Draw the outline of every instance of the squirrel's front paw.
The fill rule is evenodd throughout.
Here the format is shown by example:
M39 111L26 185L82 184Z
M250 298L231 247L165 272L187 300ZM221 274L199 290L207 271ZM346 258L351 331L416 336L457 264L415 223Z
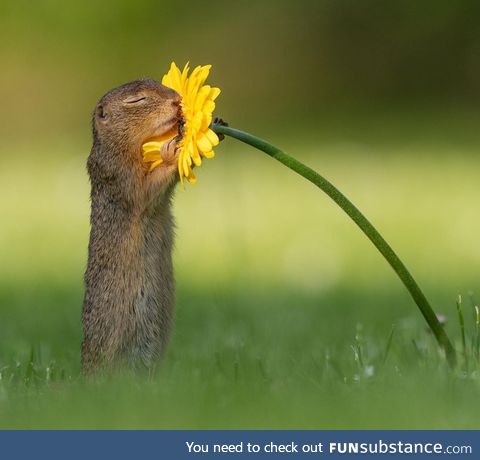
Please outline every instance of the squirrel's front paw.
M178 156L178 152L177 143L179 139L178 136L174 138L167 141L162 145L160 154L163 161L163 165L167 166L171 164L172 162L176 162Z

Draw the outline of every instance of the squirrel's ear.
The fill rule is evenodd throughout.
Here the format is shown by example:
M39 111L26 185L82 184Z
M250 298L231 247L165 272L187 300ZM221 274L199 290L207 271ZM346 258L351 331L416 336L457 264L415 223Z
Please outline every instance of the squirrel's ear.
M101 120L101 121L105 121L107 119L108 115L108 114L103 105L98 105L96 111L97 118Z

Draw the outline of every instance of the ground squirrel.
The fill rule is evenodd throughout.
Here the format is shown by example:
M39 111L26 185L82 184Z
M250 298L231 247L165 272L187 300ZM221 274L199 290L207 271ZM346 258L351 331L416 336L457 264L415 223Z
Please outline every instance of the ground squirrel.
M91 229L88 253L88 264L85 276L85 294L82 317L84 336L82 347L82 364L85 372L89 373L99 368L112 368L122 363L135 367L151 367L164 349L170 334L175 293L172 265L173 220L170 208L173 191L178 180L177 161L178 154L176 146L181 123L180 96L174 91L153 80L138 80L113 89L100 99L93 114L93 145L87 164L91 185ZM145 141L161 137L177 136L164 144L161 154L163 163L150 172L148 166L142 160L142 145Z

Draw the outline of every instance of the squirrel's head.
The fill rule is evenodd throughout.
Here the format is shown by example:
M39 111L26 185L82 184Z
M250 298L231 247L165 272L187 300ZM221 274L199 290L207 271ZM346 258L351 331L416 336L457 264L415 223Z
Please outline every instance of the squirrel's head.
M125 202L137 203L150 195L145 190L155 190L159 193L174 184L177 177L176 144L181 118L181 98L178 93L154 80L136 80L113 89L103 96L96 106L93 116L93 146L87 163L87 167L93 188L106 192ZM162 157L165 161L150 173L148 165L143 162L142 144L150 140L159 140L173 138L168 145L173 146L171 157ZM156 188L151 186L152 182L157 184Z
M94 142L98 145L117 152L121 152L141 158L141 147L144 142L152 139L175 135L178 131L178 126L180 119L180 103L181 99L177 92L166 87L154 80L136 80L111 90L100 99L94 111L93 122Z

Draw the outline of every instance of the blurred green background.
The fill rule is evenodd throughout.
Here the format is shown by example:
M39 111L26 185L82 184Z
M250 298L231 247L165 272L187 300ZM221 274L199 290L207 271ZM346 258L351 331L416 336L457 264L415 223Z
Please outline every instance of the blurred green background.
M19 1L5 0L0 3L0 210L0 428L259 428L477 428L480 394L474 311L479 283L479 183L480 5L477 1L356 1L164 2L149 0L105 2ZM386 263L341 211L311 185L260 153L227 138L218 148L216 159L203 163L196 186L179 187L174 204L178 227L175 254L178 293L176 333L158 376L148 382L128 376L87 385L79 376L80 316L89 227L89 188L85 165L91 142L90 119L95 102L112 87L139 77L161 78L171 63L214 64L209 81L222 89L216 112L232 125L265 137L328 177L360 207L401 256L439 312L447 317L446 328L461 351L460 333L455 310L456 295L463 294L469 359L450 374L415 306Z

